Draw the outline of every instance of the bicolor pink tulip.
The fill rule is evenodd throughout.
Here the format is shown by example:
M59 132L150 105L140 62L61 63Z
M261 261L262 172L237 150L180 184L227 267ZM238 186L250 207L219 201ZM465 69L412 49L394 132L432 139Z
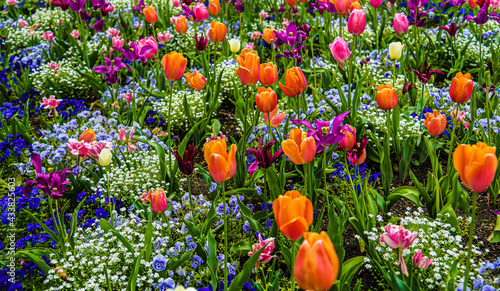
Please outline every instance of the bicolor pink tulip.
M19 19L17 23L17 26L20 28L28 26L28 24L25 20Z
M418 249L413 257L412 261L415 266L421 269L426 269L432 264L433 260L434 259L430 259L426 256L423 256L422 252L419 250Z
M176 8L180 6L180 0L174 0L173 2L173 6Z
M145 46L149 46L153 48L146 54L146 58L154 58L158 50L158 45L154 37L147 37L149 38L144 38L139 41L138 43L138 47L139 51Z
M15 0L7 0L6 3L7 5L12 6L16 5L18 2Z
M55 63L51 62L49 65L50 70L57 71L59 70L60 66L60 64L59 63Z
M332 44L329 45L330 49L331 52L336 61L337 61L342 64L345 64L346 61L351 55L348 45L342 37L337 37Z
M261 36L261 32L257 31L253 32L251 35L251 39L255 41L256 40L258 40Z
M80 35L78 31L79 30L74 29L76 30L73 30L70 34L72 37L76 39L80 37Z
M67 147L72 155L75 156L82 157L86 158L89 152L90 148L90 144L89 144L84 141L80 141L76 139L72 138L68 140Z
M149 199L148 199L151 203L151 205L153 212L157 214L165 212L168 204L168 201L164 190L162 189L157 189L149 195Z
M124 46L124 42L125 40L119 37L113 37L112 40L112 45L113 47L117 47L122 48Z
M54 40L54 36L52 32L48 31L47 32L43 32L42 34L42 38L50 42L52 42Z
M265 19L269 17L268 13L265 11L261 11L259 14L259 18L261 19Z
M112 150L112 143L110 142L104 141L100 142L94 141L95 142L91 142L90 145L88 155L93 158L96 159L98 159L98 157L102 150L105 148L109 150Z
M157 35L159 44L164 44L170 41L170 39L174 36L169 33L170 32L164 31L163 33L161 32L160 31Z
M408 20L404 13L396 13L394 16L393 23L395 32L398 34L403 34L408 30L409 24Z
M370 0L370 5L375 8L381 7L379 6L382 4L383 0Z
M119 30L115 28L110 28L106 31L107 33L110 37L121 37L121 34Z
M269 238L265 240L262 239L262 235L259 235L259 242L253 245L252 247L252 251L248 253L248 256L251 256L258 251L264 247L264 250L259 257L257 264L257 267L260 263L264 264L270 261L272 258L277 257L272 255L273 251L275 247L275 243L274 242L275 238Z
M407 276L409 275L407 267L402 255L401 251L409 247L417 237L419 233L410 231L405 229L403 225L398 226L390 224L385 227L385 233L380 237L380 241L385 243L391 248L399 251L399 258L398 263L400 266L403 274Z
M133 143L132 145L132 141L134 129L133 127L130 128L128 133L128 135L126 131L122 126L118 131L118 136L119 134L118 140L127 144L127 147L128 151L132 152L136 150L137 148Z
M41 106L43 106L45 110L46 109L54 109L58 107L60 102L63 100L59 99L55 99L55 97L56 96L52 95L48 99L44 97L43 98Z
M350 15L348 21L348 32L354 35L361 35L364 31L366 27L366 14L364 10L358 9L354 9Z
M133 101L133 98L131 93L125 93L123 97L125 101L129 103Z
M208 19L209 17L209 13L207 7L202 3L198 2L194 7L193 10L195 17L195 21L198 22L204 21Z

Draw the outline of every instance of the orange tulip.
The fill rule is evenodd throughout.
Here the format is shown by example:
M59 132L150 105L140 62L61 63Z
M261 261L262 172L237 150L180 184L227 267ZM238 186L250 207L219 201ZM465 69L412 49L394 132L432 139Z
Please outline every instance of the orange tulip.
M225 139L221 139L217 140L212 140L205 144L204 145L204 156L211 174L216 183L220 183L229 179L235 175L236 169L236 157L235 155L237 147L235 144L232 144L229 153L227 151L227 147Z
M266 43L271 44L272 41L277 40L277 38L275 34L275 29L273 28L271 29L265 28L263 32L262 37L266 42Z
M468 73L464 75L459 71L453 79L449 91L450 97L454 102L459 103L466 103L470 98L472 94L474 85L471 79L471 75Z
M155 7L151 6L147 6L143 9L143 13L147 22L150 23L154 24L155 23L158 21L158 16Z
M243 85L252 85L256 84L259 80L260 74L260 59L256 51L253 50L243 49L240 55L236 59L239 65L235 72L239 77Z
M355 128L350 125L345 125L350 129L345 128L341 129L341 133L344 134L344 138L339 142L339 144L338 148L343 149L341 150L347 151L353 148L356 143L356 128Z
M186 17L184 16L180 17L175 20L175 30L180 34L184 34L187 32L188 28L188 21Z
M278 73L277 66L275 65L271 62L268 63L260 64L260 82L265 86L271 86L277 82L278 78Z
M255 102L257 106L258 109L263 113L268 113L274 110L277 106L277 96L275 92L270 88L259 87L258 92L255 98Z
M272 128L277 128L286 117L286 114L284 113L277 114L278 112L277 106L276 108L269 113L268 114L264 114L264 118L267 125L269 121ZM269 119L270 121L267 120Z
M397 96L396 91L392 86L391 84L386 84L388 85L381 84L383 85L379 85L376 99L379 107L380 108L384 110L390 110L395 108L398 104L398 100Z
M171 81L176 81L180 79L184 74L187 63L187 59L183 57L183 53L171 52L167 55L164 55L162 59L162 64L165 74L166 78Z
M284 195L280 195L273 203L273 210L278 227L284 236L294 241L300 238L307 231L313 220L313 207L311 201L306 197L302 195L296 190L286 192Z
M307 232L304 235L304 240L298 252L296 260L294 273L297 284L304 290L329 290L336 280L339 270L339 260L334 247L327 233L323 231L321 233Z
M361 9L360 3L357 1L353 2L352 2L350 6L350 10L351 12L355 9Z
M289 97L293 98L299 95L304 92L307 86L307 81L302 71L299 67L292 67L286 71L285 76L285 86L280 81L279 85L283 92Z
M463 183L469 188L478 193L485 191L489 186L493 180L497 168L498 162L496 155L495 156L496 149L495 147L491 147L481 141L474 145L459 145L453 153L453 164Z
M298 4L298 0L285 0L286 3L291 7L292 7Z
M298 128L295 128L291 130L289 139L282 142L282 148L285 154L294 164L299 165L311 162L314 158L316 153L316 142L313 136L309 137Z
M215 16L219 14L221 9L220 2L219 0L210 0L208 8L209 12L212 16Z
M186 78L189 85L191 87L197 91L199 91L203 90L206 85L206 78L200 73L196 70L192 73L185 73L184 76Z
M87 143L90 143L95 141L95 131L91 129L87 129L80 135L79 140L82 141L83 141Z
M426 113L425 116L426 120L423 121L424 126L428 129L429 134L433 136L435 136L439 135L443 133L447 126L447 120L444 114L439 113L436 109L433 113Z
M226 25L222 24L221 22L217 22L214 20L212 20L208 34L209 38L214 42L222 42L226 37L227 32L227 28Z

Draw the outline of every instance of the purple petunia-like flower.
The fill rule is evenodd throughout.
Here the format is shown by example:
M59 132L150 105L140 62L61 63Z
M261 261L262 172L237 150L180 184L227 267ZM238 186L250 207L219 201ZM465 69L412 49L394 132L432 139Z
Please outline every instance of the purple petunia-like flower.
M36 181L28 180L23 188L23 193L26 198L34 185L44 192L50 197L54 199L58 199L62 198L62 193L66 190L65 186L70 184L66 179L66 174L72 174L76 176L77 174L71 171L75 167L71 168L68 168L48 174L42 173L42 169L41 158L39 154L33 153L31 155L31 162L32 162L36 172Z
M347 111L336 116L333 121L330 127L330 121L315 120L315 127L307 121L303 120L297 120L291 119L292 123L300 124L306 126L309 130L307 134L308 137L312 136L315 139L317 148L317 153L322 152L327 145L332 145L340 142L345 135L340 130L344 127L341 124L346 116L351 112ZM325 135L323 128L329 128Z
M259 139L259 144L258 149L248 149L245 151L249 153L254 156L255 156L256 160L250 166L248 171L252 177L253 174L259 166L264 169L268 168L283 154L283 150L281 149L277 151L273 156L269 151L272 146L275 142L274 140L269 142L262 147L262 140Z
M141 60L144 64L146 61L146 54L150 52L152 50L152 46L147 45L143 46L140 50L136 42L131 42L130 44L130 48L128 49L124 49L120 47L112 47L112 48L121 52L127 60L132 61L136 61Z
M105 65L98 66L93 68L94 71L101 74L106 74L105 78L104 76L104 81L108 82L110 84L114 84L120 80L117 76L117 72L123 68L127 68L130 72L130 68L122 62L122 58L115 57L113 60L111 60L105 57L104 59L105 61Z

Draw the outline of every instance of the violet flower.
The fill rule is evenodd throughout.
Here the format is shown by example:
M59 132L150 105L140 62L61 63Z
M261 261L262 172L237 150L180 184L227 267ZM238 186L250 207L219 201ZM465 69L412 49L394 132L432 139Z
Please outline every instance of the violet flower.
M441 26L440 29L446 30L450 37L454 37L458 31L458 27L459 28L464 26L457 26L456 23L452 22L449 26L450 27L445 26Z
M66 174L72 174L76 176L78 175L70 170L74 168L68 168L48 174L43 174L42 169L41 158L39 154L33 153L31 155L31 161L36 172L36 181L28 180L22 190L26 198L34 185L44 192L50 197L54 199L58 199L62 198L62 195L66 190L65 186L70 184L66 179Z
M437 73L441 74L445 74L440 70L439 69L435 70L430 70L433 64L428 64L426 60L424 64L419 66L417 70L413 69L407 69L407 71L410 71L416 73L420 82L423 84L427 84L429 81L432 75Z
M130 72L130 68L122 62L122 58L115 57L113 61L105 57L104 59L105 61L105 65L98 66L93 68L94 71L101 74L106 74L105 78L104 76L104 81L108 82L110 84L114 84L119 81L119 78L117 78L117 72L123 68L127 68Z
M124 49L120 47L112 47L112 48L121 52L127 60L132 61L136 61L141 60L144 64L146 61L146 54L152 50L152 46L147 45L142 47L140 50L136 42L131 42L130 45L130 49Z
M481 25L485 24L489 19L488 9L490 5L489 6L490 1L488 0L481 6L481 7L476 17L469 15L465 17L467 21L474 21L476 24Z
M417 87L413 86L411 81L409 82L405 77L405 81L404 86L402 91L403 95L407 93L410 89L415 88Z
M71 10L72 10L75 12L81 12L85 6L86 0L67 0L67 3Z
M134 12L142 13L143 9L146 7L145 2L144 0L140 0L137 5L133 7L133 12L136 13Z
M355 143L354 147L351 149L347 151L347 157L353 166L354 165L363 163L366 158L366 151L365 149L368 142L366 135L363 135L362 139L360 143L359 142Z
M194 11L191 10L189 6L185 5L182 5L183 13L179 14L182 15L183 15L187 18L190 19L194 19L195 17Z
M206 48L209 41L208 38L207 38L202 34L200 38L198 38L197 33L196 33L194 37L195 41L195 46L198 51L203 52Z
M315 127L311 125L312 124L305 120L300 120L291 119L292 123L300 124L306 126L309 130L307 134L308 137L311 136L315 139L317 148L317 153L322 152L326 145L332 145L340 142L345 135L341 131L342 127L341 124L346 116L351 112L347 111L336 116L333 121L330 127L330 121L315 120ZM322 128L327 128L328 130L325 135Z
M184 175L189 176L193 173L194 167L194 157L196 152L198 148L198 145L196 148L192 145L194 144L189 144L186 149L183 157L182 158L179 154L177 150L175 153L172 149L171 151L174 155L178 163L178 164L179 169Z
M301 60L300 51L306 47L303 44L309 35L304 31L298 29L297 25L292 21L288 26L286 30L277 31L275 34L277 38L275 42L276 47L286 44L291 47L291 50L284 50L284 54L279 54L275 56L278 61L281 57L285 57L291 59L295 59L299 61L298 63L300 66ZM310 28L306 26L302 26L301 28L306 30Z
M283 154L283 150L281 149L277 151L273 156L269 151L272 146L275 142L274 140L269 142L262 147L262 140L259 139L259 144L258 149L248 149L245 151L256 157L256 161L251 164L248 170L251 177L259 166L264 169L268 168Z
M95 32L99 32L103 31L104 25L106 22L100 20L96 20L95 24L91 26L90 27L94 29L95 30L97 31Z
M319 0L315 3L311 3L311 7L316 10L317 10L322 16L325 10L332 14L336 14L337 12L337 11L333 3L329 1L326 1L324 2L320 0Z
M61 8L61 10L66 11L69 7L68 3L64 0L56 0L48 2L48 4L56 6Z

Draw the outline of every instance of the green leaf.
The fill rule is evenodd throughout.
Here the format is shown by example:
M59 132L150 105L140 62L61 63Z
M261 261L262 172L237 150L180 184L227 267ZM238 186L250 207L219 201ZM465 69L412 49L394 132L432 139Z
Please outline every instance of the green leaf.
M101 228L102 229L106 232L108 232L112 229L114 228L112 226L106 219L102 218L99 220Z
M236 243L230 248L229 252L235 253L236 256L248 255L249 252L252 251L252 247L253 243L248 241L241 241Z
M185 261L192 256L192 251L190 251L185 253L179 258L173 258L169 260L166 266L167 269L170 270L175 270Z
M59 238L57 234L55 233L42 222L35 216L25 209L24 211L30 215L33 219L35 219L38 224L43 228L46 233L50 235L53 240L57 242L59 241Z
M443 214L443 219L452 225L453 227L457 228L459 225L457 217L455 211L450 204L447 204L441 211L440 213Z
M216 259L217 251L217 244L212 234L208 232L208 246L209 250L208 257L208 265L211 276L211 285L213 289L213 290L217 290L218 284L218 277L217 273L218 265L218 260Z
M79 203L72 216L70 230L70 232L68 236L68 240L72 248L74 248L75 243L74 242L74 234L76 233L78 218L78 213L80 209L86 200L87 199L81 199L83 200Z
M117 231L113 229L111 229L111 231L124 245L128 250L129 252L133 254L135 253L134 249L128 240L121 234Z
M30 260L41 270L42 270L45 275L48 275L50 268L44 261L34 254L32 253L28 250L20 250L22 251L17 251L14 255L15 258L25 258Z
M365 263L364 259L367 258L364 256L358 256L345 261L342 265L342 273L340 277L340 280L342 284L346 284L350 285L352 280L359 269Z
M149 261L152 250L152 243L153 229L152 220L153 220L152 216L152 212L149 212L149 216L147 228L145 235L145 242L144 240L145 246L145 251L146 249L145 256L145 260L148 261Z
M388 212L394 204L399 200L403 198L405 198L411 201L417 205L415 206L421 207L422 205L419 200L420 195L419 191L415 188L410 186L404 186L396 188L392 191L390 195L386 198Z
M130 274L129 282L127 287L127 291L135 291L137 286L136 285L137 276L139 271L141 258L144 254L146 250L144 249L136 259L135 262L133 271L131 275Z
M384 194L386 196L388 196L390 192L390 186L392 182L393 176L393 172L392 165L390 157L390 139L389 134L385 134L384 144L381 149L379 147L379 153L384 152L380 155L382 159L380 167L381 169L382 182Z
M247 207L247 206L243 204L240 200L241 199L236 199L238 203L242 216L246 219L247 219L250 225L253 229L254 231L258 231L261 233L265 233L265 230L261 224L253 218L251 211Z
M265 247L262 247L262 248L252 255L246 262L243 266L242 271L235 277L231 283L231 284L228 289L228 291L239 291L243 290L243 286L246 281L251 274L262 252L264 251Z

